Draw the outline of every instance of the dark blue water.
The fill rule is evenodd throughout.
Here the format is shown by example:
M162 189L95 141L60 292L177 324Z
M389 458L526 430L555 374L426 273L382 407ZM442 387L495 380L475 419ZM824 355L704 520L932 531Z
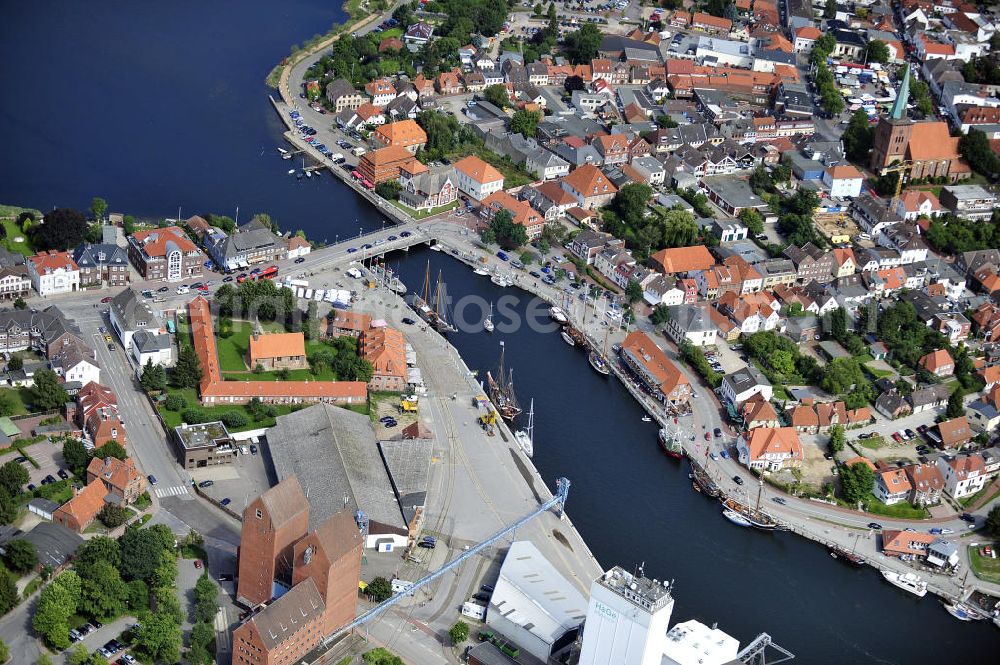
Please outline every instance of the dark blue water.
M106 197L112 210L153 218L209 211L249 218L254 212L268 212L287 229L303 229L313 238L330 240L380 225L380 217L331 177L298 183L284 174L288 164L273 156L282 128L269 104L263 79L292 43L305 40L343 17L335 3L316 0L180 2L5 3L0 24L0 147L0 202L47 209L56 206L87 207L92 196ZM472 368L493 368L503 338L522 402L534 396L536 412L536 464L548 482L562 474L574 481L568 511L603 566L645 564L648 575L676 581L676 618L715 622L745 643L761 631L767 631L805 663L844 664L996 663L1000 632L989 624L961 624L947 616L934 598L915 599L886 585L874 570L854 570L834 562L821 547L788 534L766 534L738 529L722 519L718 505L691 491L686 468L660 454L654 430L622 387L593 373L582 353L565 345L558 337L522 329L512 333L451 335L452 340ZM426 260L443 273L452 295L476 294L492 302L507 294L440 253L416 250L399 266L410 287L421 284ZM515 308L522 316L527 300Z

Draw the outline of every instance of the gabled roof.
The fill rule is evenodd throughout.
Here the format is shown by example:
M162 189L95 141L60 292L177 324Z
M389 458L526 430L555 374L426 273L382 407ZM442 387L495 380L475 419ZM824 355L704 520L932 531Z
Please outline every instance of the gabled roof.
M302 333L275 333L256 335L251 335L249 342L249 351L251 368L260 360L283 357L305 356L304 337Z
M927 354L919 359L918 364L926 369L930 372L935 373L943 367L954 366L954 361L946 349L940 349Z
M618 191L616 186L595 166L588 163L579 167L563 178L562 182L584 197L588 197L609 194L614 194Z
M653 254L650 258L654 263L662 267L662 272L667 274L709 269L714 265L715 261L708 249L703 244L691 247L673 248L663 249Z
M36 273L42 275L58 271L59 270L74 271L78 270L78 266L68 252L47 251L49 252L41 252L33 256L28 259L34 267Z
M689 384L685 376L680 371L675 364L670 361L665 354L645 332L635 331L628 335L622 343L622 353L631 355L634 361L643 367L665 395L669 395L672 391Z
M108 493L103 483L99 481L95 481L88 484L73 497L59 508L57 512L65 513L74 519L81 527L85 527L93 520L103 507Z
M454 168L459 172L464 174L476 182L482 184L503 181L503 175L495 168L477 156L471 155L460 160L454 164Z
M295 475L291 475L281 479L279 483L261 494L259 498L267 510L273 529L277 530L294 519L300 514L309 510L309 504Z
M939 423L938 428L943 447L954 447L969 441L972 435L968 422L965 416L962 416Z
M130 240L142 250L148 257L164 257L172 251L179 251L184 254L197 253L198 249L182 230L176 226L166 227L143 231L137 231L130 236Z
M803 459L803 452L796 429L789 427L781 427L779 428L756 428L749 433L748 446L750 460L754 461L760 459L766 455L781 454L789 455L794 459Z
M114 457L93 457L87 468L88 474L92 474L108 485L122 491L126 490L131 484L143 477L136 468L133 459L120 460Z

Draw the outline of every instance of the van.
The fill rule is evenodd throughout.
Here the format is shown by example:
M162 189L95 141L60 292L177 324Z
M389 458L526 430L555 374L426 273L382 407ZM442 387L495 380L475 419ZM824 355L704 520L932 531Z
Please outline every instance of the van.
M363 155L368 151L362 146L358 146L350 150L354 156L361 156Z
M146 289L141 292L141 295L145 298L150 299L154 297L154 295L152 290Z

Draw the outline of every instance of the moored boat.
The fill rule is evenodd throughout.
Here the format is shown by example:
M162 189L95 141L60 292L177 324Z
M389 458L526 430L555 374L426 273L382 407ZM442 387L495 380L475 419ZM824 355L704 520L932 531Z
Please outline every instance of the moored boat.
M957 602L950 604L943 602L944 609L956 619L967 622L985 619L986 617L977 612L972 608L962 602Z
M495 326L492 320L492 302L490 305L490 314L485 318L483 322L484 330L488 332L494 332Z
M919 597L924 597L927 592L927 582L912 572L900 573L886 569L881 571L882 576L891 584L895 586Z
M528 415L528 424L525 430L517 430L514 435L515 439L518 444L529 458L533 456L533 398L530 404Z
M702 492L708 496L716 498L720 495L720 491L717 485L705 471L696 463L692 460L691 466L693 479Z
M730 521L735 524L742 527L751 527L752 523L740 514L730 509L726 508L723 511L723 515Z
M473 272L477 275L485 276L489 275L489 273L486 269L482 268L475 268Z
M591 351L588 356L588 360L591 366L595 371L604 376L608 376L610 374L610 370L604 357L596 351Z
M661 428L658 433L658 437L659 445L667 455L676 459L681 459L684 455L684 451L680 441L680 437L678 433L672 433L665 428Z
M560 334L564 342L570 346L576 346L576 343L573 338L566 330L561 330Z
M551 318L559 323L567 323L567 318L565 313L560 307L552 305L549 310L549 314Z
M487 382L491 398L501 416L507 420L512 420L523 411L517 401L513 385L512 371L507 370L504 366L504 344L501 340L501 352L496 379L489 370L487 376Z
M831 557L853 566L858 567L864 566L865 560L860 556L835 545L827 547Z

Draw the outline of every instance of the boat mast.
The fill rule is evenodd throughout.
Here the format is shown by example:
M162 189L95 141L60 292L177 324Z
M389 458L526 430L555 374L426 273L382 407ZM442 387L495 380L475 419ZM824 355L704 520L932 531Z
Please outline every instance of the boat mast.
M759 487L757 501L755 509L755 512L760 510L760 506L762 494L763 484L763 480L762 475L759 479Z
M427 305L429 301L429 259L426 266L425 277L423 291L423 295L422 297L425 305Z
M533 397L530 402L530 406L529 410L527 432L529 440L533 443Z

